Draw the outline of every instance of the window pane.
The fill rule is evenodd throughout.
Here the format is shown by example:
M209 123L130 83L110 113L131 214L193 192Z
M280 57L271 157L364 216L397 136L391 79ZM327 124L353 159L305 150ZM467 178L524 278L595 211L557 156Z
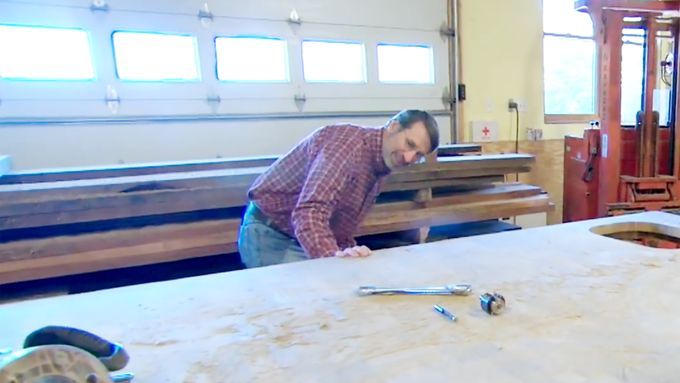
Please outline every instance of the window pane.
M196 40L193 36L150 33L126 32L113 32L113 39L116 67L118 77L123 80L150 81L196 81L200 79L198 69Z
M673 86L673 72L672 68L675 39L669 36L661 36L657 35L656 39L657 49L657 58L656 62L660 63L658 69L659 75L653 97L653 109L659 112L659 125L668 127L672 121L670 121L672 106L671 89Z
M281 39L254 37L216 37L217 67L218 79L226 81L258 81L281 82L288 81L287 49L285 41Z
M89 40L88 33L82 30L57 28L18 26L0 25L0 78L34 80L89 80L95 77Z
M362 44L356 43L321 41L303 41L302 45L303 61L303 68L305 80L309 82L365 82L364 48Z
M574 0L543 0L543 26L544 32L560 34L570 34L580 36L589 37L593 37L593 26L589 15L583 12L579 12L574 9Z
M410 83L429 84L434 83L433 66L433 55L432 48L427 46L416 46L379 44L377 48L378 62L378 73L380 82Z
M570 38L549 36L544 36L544 76L545 114L594 114L594 60L595 44L593 40L587 39Z
M621 121L622 125L626 125L635 126L636 114L642 108L643 76L644 60L644 36L623 36L621 71ZM632 31L630 30L624 30L624 33Z

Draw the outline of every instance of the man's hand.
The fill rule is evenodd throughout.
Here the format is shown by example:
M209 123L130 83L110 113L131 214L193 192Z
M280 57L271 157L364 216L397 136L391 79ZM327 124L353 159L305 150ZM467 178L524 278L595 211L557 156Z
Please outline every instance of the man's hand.
M335 257L365 257L370 255L371 251L368 247L364 246L355 246L353 247L349 247L335 253Z

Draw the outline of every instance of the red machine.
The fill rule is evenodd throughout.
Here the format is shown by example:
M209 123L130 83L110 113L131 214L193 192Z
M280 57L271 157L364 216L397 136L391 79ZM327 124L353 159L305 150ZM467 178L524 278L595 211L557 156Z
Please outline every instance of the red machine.
M678 133L680 106L677 89L680 79L678 68L680 25L680 1L584 0L575 2L576 9L589 13L593 21L598 55L598 113L600 120L591 122L591 127L584 131L583 137L565 137L563 221L567 222L625 213L649 210L680 210L680 137ZM624 32L644 38L644 70L640 108L633 124L622 124L621 109L622 52ZM658 101L665 94L667 103Z

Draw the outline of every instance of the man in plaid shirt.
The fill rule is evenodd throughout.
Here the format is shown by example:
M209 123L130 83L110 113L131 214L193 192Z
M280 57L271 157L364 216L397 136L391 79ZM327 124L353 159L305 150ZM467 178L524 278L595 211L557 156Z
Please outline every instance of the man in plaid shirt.
M366 127L349 124L330 125L318 129L273 164L254 183L247 194L250 201L244 216L238 243L242 262L248 268L330 256L357 257L371 255L367 246L357 246L353 236L362 219L375 202L382 183L391 170L417 162L436 149L439 139L437 123L430 113L419 110L404 110L393 117L382 127Z

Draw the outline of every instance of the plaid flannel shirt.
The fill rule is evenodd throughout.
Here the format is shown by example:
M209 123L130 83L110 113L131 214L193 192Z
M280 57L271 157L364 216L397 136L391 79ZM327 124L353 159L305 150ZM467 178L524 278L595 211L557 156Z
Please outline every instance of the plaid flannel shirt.
M374 203L385 177L390 171L382 158L382 139L383 129L344 124L325 126L315 131L289 152L274 163L253 183L247 196L266 215L279 230L297 239L304 250L312 258L332 256L339 250L356 245L353 236L362 219Z

